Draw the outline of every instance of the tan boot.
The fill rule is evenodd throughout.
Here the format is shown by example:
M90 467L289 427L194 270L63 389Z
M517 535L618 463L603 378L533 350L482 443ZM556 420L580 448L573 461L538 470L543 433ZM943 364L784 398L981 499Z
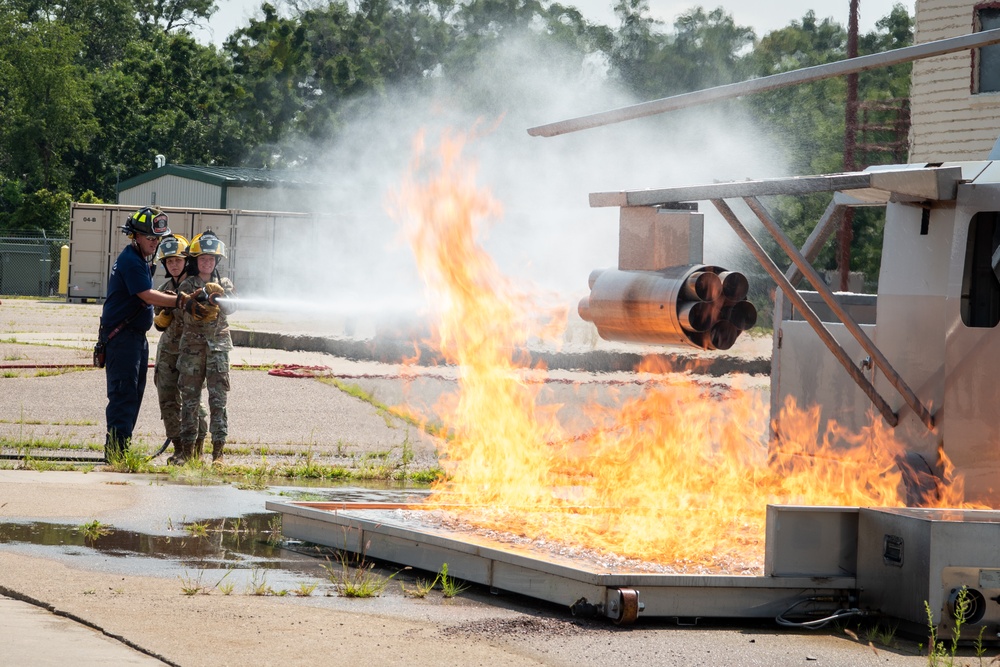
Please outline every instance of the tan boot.
M224 443L222 440L217 442L213 442L212 451L212 457L213 463L217 462L221 463L223 458Z
M204 450L204 436L199 437L193 446L192 457L195 460L201 460Z
M174 444L174 454L166 460L169 465L183 466L190 457L193 447L192 443L183 443L175 441Z

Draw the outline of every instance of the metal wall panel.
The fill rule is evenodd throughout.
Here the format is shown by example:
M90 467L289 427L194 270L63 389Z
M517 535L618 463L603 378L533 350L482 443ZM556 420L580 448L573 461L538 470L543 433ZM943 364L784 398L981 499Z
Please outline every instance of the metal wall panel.
M222 208L222 186L215 185L173 175L165 175L120 192L118 196L118 204L135 207L155 205L161 208L170 207L199 208L216 209Z

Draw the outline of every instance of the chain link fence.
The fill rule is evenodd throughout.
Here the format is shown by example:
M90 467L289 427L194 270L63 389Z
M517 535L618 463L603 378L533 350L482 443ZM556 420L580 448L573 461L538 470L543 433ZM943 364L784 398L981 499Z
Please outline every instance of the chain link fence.
M22 234L21 235L0 236L0 295L35 296L50 296L58 293L61 249L69 244L69 238L47 238L41 235Z

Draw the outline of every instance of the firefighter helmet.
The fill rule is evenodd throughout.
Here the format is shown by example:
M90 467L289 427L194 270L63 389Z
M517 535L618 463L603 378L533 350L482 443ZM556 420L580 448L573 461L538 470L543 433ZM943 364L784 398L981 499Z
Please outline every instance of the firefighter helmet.
M155 256L156 261L161 263L169 257L178 257L184 259L186 256L186 252L189 245L187 240L184 236L177 234L172 234L162 239Z
M158 208L152 207L143 207L131 215L120 229L131 237L137 234L150 236L163 237L171 234L168 224L168 216Z
M225 244L218 238L214 232L209 229L193 238L188 248L188 255L191 257L196 257L207 254L216 256L218 261L226 256Z

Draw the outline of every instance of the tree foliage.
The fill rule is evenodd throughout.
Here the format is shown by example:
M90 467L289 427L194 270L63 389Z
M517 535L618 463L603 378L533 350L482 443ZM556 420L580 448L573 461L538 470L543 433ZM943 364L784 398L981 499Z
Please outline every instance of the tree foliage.
M346 130L348 115L392 88L431 89L445 81L464 95L462 102L494 115L511 102L480 79L478 65L491 63L498 45L512 38L531 40L532 52L571 71L595 60L606 64L608 77L640 99L653 99L838 60L847 56L845 27L807 11L802 18L758 38L751 28L738 25L724 8L693 7L668 26L652 18L648 0L618 0L614 27L591 23L571 4L541 0L321 0L284 5L285 12L264 1L255 18L229 36L221 49L196 42L189 32L217 12L216 0L0 0L0 33L13 37L0 42L0 230L15 225L40 226L71 197L114 201L117 182L149 170L157 153L181 163L236 166L303 165L322 157L323 140ZM791 174L840 171L843 162L845 81L837 78L750 96L732 105L785 148ZM909 64L862 72L859 90L866 111L892 109L909 95ZM912 42L913 20L901 4L858 41L862 55L898 48ZM800 244L826 204L820 197L776 202L776 216ZM877 272L879 222L862 212L855 221L857 268ZM861 157L864 164L899 157L870 151ZM530 70L534 63L522 60L513 66ZM829 250L820 264L835 264Z

